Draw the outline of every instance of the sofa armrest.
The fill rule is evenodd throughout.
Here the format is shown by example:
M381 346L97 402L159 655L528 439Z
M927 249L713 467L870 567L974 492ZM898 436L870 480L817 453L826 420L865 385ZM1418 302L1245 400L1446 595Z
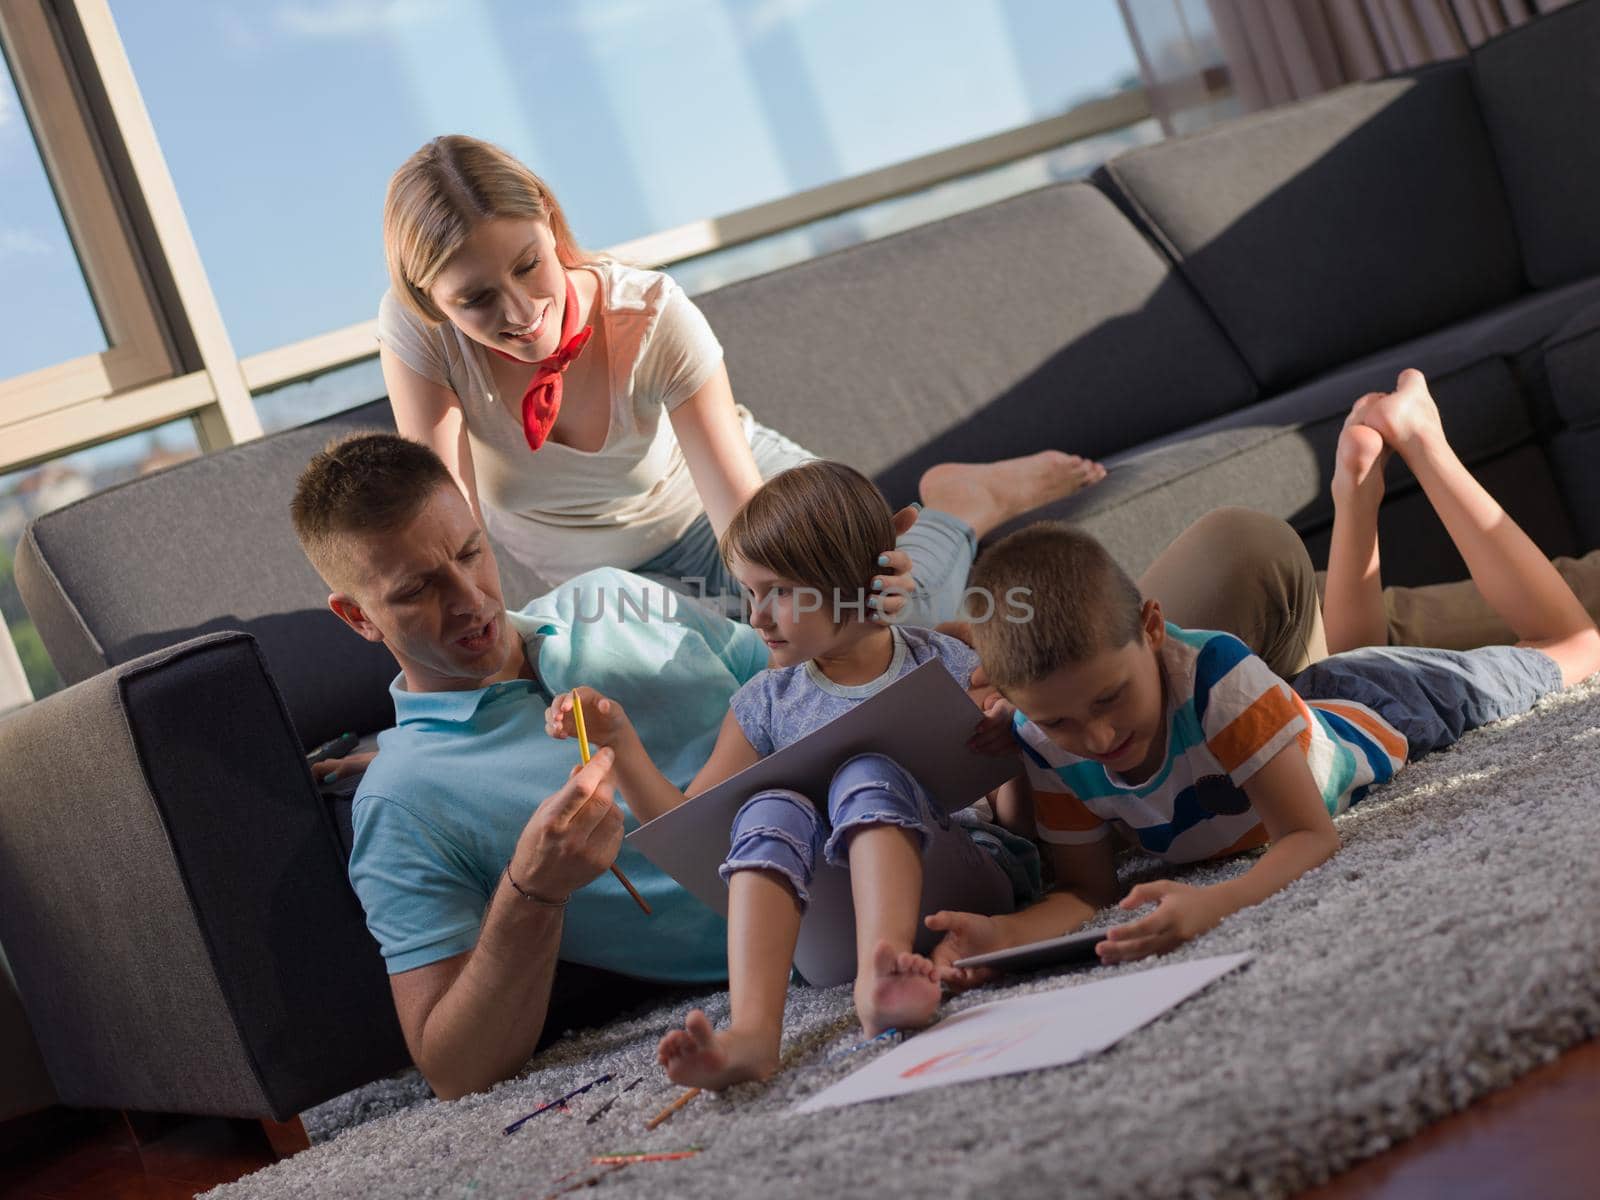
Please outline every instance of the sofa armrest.
M0 1123L54 1104L56 1096L41 1054L18 995L2 947L0 947L0 1063L4 1063L4 1070L0 1070Z
M380 957L347 880L335 829L313 785L283 703L252 637L225 632L202 637L119 666L0 720L0 934L59 1096L66 1104L279 1119L407 1063Z

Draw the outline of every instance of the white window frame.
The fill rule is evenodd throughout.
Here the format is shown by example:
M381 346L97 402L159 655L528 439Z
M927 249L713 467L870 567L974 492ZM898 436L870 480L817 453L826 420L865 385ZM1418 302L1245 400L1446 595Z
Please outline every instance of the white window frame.
M209 451L260 434L260 425L207 280L106 0L0 0L0 41L108 342L107 349L0 381L0 473L185 417L194 418L201 446ZM120 183L110 161L114 146L129 172ZM152 266L172 283L167 299L153 283ZM144 237L135 230L130 201L146 216ZM193 347L186 362L177 342ZM98 106L89 99L91 90L104 99Z

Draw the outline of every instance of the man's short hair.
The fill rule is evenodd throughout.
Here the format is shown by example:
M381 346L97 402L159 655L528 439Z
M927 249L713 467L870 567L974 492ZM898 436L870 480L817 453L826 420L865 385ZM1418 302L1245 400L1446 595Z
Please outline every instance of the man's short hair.
M766 482L737 512L720 539L721 554L730 567L738 559L821 593L825 610L861 603L874 575L878 573L877 557L895 546L896 538L889 503L871 481L850 467L833 461L816 460L785 470Z
M295 531L310 561L331 587L350 584L353 565L349 539L359 534L392 532L412 522L442 486L456 484L439 456L428 446L389 432L358 432L333 440L311 460L300 475L290 509Z
M1137 586L1093 536L1058 522L1040 522L1007 536L980 556L970 580L969 596L975 606L979 597L1006 598L1015 589L1027 589L1026 602L1034 610L1027 621L992 619L972 624L974 645L992 682L1001 689L1033 684L1068 665L1081 663L1106 650L1120 649L1142 635L1142 598Z

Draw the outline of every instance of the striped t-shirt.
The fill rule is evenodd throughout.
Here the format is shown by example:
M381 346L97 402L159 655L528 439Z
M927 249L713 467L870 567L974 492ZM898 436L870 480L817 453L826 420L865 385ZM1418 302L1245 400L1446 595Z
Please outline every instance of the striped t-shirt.
M1091 843L1109 835L1111 825L1120 825L1150 853L1172 862L1191 862L1238 852L1265 843L1267 834L1243 790L1248 779L1293 741L1305 754L1329 812L1336 815L1361 799L1370 785L1388 781L1406 760L1406 738L1368 707L1346 700L1303 700L1238 639L1227 633L1185 630L1170 624L1159 656L1167 687L1167 746L1164 764L1141 785L1126 784L1097 761L1080 758L1057 746L1020 711L1013 722L1025 749L1034 790L1037 831L1044 842Z

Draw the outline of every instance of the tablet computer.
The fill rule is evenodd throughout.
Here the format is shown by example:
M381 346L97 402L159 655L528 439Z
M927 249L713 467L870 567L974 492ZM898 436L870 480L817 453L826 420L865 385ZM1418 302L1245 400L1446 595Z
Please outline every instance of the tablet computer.
M1037 969L1049 966L1099 963L1095 948L1107 936L1105 928L1071 933L1063 936L956 960L953 965L958 968L990 967L1004 971L1019 971Z

